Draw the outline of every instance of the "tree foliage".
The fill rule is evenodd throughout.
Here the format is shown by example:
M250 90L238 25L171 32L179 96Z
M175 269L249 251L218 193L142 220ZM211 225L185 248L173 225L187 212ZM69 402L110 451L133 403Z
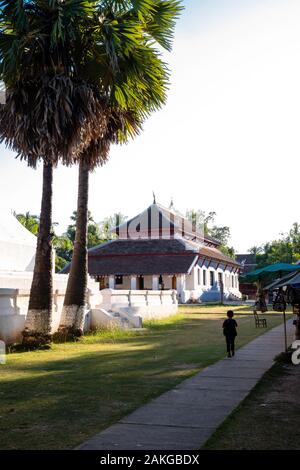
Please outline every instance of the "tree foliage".
M102 239L107 241L107 240L111 239L116 238L116 234L113 231L117 226L122 224L128 218L120 212L116 213L111 216L105 218L100 222L99 227Z
M300 223L295 222L292 226L288 233L281 233L280 238L266 243L259 247L253 247L248 251L256 255L256 259L257 267L263 267L277 262L294 263L300 260Z
M99 226L95 222L92 216L90 211L88 211L88 223L87 248L90 248L99 245L102 241L100 234ZM67 228L65 235L73 244L75 240L76 225L77 215L77 211L73 211L72 216L70 217L72 222Z
M61 236L56 235L54 227L58 224L54 223L52 231L53 231L53 246L55 249L56 256L55 267L56 271L60 271L67 263L71 261L71 257L73 248L73 244L71 239L67 236L65 234ZM35 235L39 234L38 233L39 227L39 217L30 213L31 212L26 212L25 214L21 213L17 214L15 211L14 213L15 216L22 225L28 230Z
M220 242L220 250L226 255L233 259L235 258L235 251L233 247L227 246L230 239L230 228L227 226L219 226L215 225L216 212L212 211L206 213L205 211L192 209L187 211L186 214L187 219L191 221L197 229L203 232L204 235L208 235L214 238Z
M28 230L35 235L37 235L39 227L39 216L31 214L30 212L26 212L25 214L20 213L18 214L14 211L14 215L23 226Z

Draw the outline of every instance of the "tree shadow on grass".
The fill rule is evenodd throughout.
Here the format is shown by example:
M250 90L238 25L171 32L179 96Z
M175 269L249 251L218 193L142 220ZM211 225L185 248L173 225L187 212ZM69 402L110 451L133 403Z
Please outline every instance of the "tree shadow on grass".
M72 448L150 400L158 396L207 366L224 357L224 339L219 331L220 323L217 319L214 325L211 321L196 319L179 319L180 329L172 326L150 329L146 334L109 342L96 341L92 343L79 342L56 345L49 351L39 351L8 356L7 366L3 370L1 382L0 427L0 448L11 449L55 449ZM242 346L253 334L251 328L247 334L242 334L239 340ZM245 318L244 325L248 325L249 321Z
M138 351L125 352L121 361L119 353L86 354L79 357L45 362L30 365L31 377L19 377L15 379L2 380L1 393L1 413L0 448L44 449L49 448L72 448L90 436L96 433L148 401L174 386L197 370L181 369L180 365L172 368L170 363L163 358L154 359L153 353L160 354L157 348L142 358Z

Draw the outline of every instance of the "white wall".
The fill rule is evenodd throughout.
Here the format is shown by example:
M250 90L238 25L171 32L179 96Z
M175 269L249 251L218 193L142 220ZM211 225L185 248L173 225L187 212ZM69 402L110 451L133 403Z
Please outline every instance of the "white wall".
M219 280L219 272L222 276L224 290L224 300L234 300L241 297L241 293L239 292L238 275L239 274L231 272L228 268L225 270L219 267L217 268L208 267L196 265L192 270L191 274L186 276L186 286L181 297L181 302L184 303L190 300L199 300L205 302L217 302L221 300ZM214 271L214 282L212 286L210 283L210 272ZM203 283L203 272L206 272L206 284ZM234 287L231 286L232 279L231 276L233 276L234 282ZM200 271L200 284L198 277ZM227 279L226 276L230 276ZM229 281L229 285L227 285Z
M32 273L12 273L8 276L3 274L0 277L0 339L9 342L18 342L21 337L21 333L24 328L25 319L27 314L30 294L30 288L32 280ZM53 333L58 329L67 283L68 275L55 274L54 277L53 307L52 322L52 328L51 332ZM92 309L102 301L102 297L97 283L89 278L88 287L88 308ZM4 284L6 288L2 287Z
M5 343L10 344L19 342L22 340L22 336L21 332L24 330L25 322L25 315L2 315L0 318L0 339L4 341Z
M176 313L178 308L178 304L176 296L176 291L172 290L157 291L151 290L122 290L124 291L109 289L101 290L102 298L102 304L98 306L109 311L122 313L122 311L130 315L139 316L144 319L153 318L160 318L171 315Z

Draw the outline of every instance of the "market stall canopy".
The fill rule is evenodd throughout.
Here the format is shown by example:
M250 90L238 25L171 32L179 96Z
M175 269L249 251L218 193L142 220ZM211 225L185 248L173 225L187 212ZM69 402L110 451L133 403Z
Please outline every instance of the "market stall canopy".
M269 285L265 287L266 290L273 289L271 290L277 289L281 287L285 287L290 286L296 288L300 288L300 272L296 272L298 273L291 275L283 277L285 278L277 279L276 281Z
M269 284L266 285L262 288L265 290L273 290L277 288L278 287L276 287L278 283L281 283L290 279L295 276L295 274L294 272L290 272L283 277L277 278L274 280Z
M261 281L271 279L278 277L282 277L283 274L290 273L296 271L300 271L300 265L298 264L279 263L275 263L262 268L261 268L241 276L240 277L241 282L250 282Z

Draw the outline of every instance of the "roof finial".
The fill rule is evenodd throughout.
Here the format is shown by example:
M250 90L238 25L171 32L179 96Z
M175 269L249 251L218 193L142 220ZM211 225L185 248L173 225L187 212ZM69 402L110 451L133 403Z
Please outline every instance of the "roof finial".
M174 209L173 197L171 197L171 201L169 207L170 211L172 209Z
M153 193L153 204L156 204L156 197L154 191L152 191Z

